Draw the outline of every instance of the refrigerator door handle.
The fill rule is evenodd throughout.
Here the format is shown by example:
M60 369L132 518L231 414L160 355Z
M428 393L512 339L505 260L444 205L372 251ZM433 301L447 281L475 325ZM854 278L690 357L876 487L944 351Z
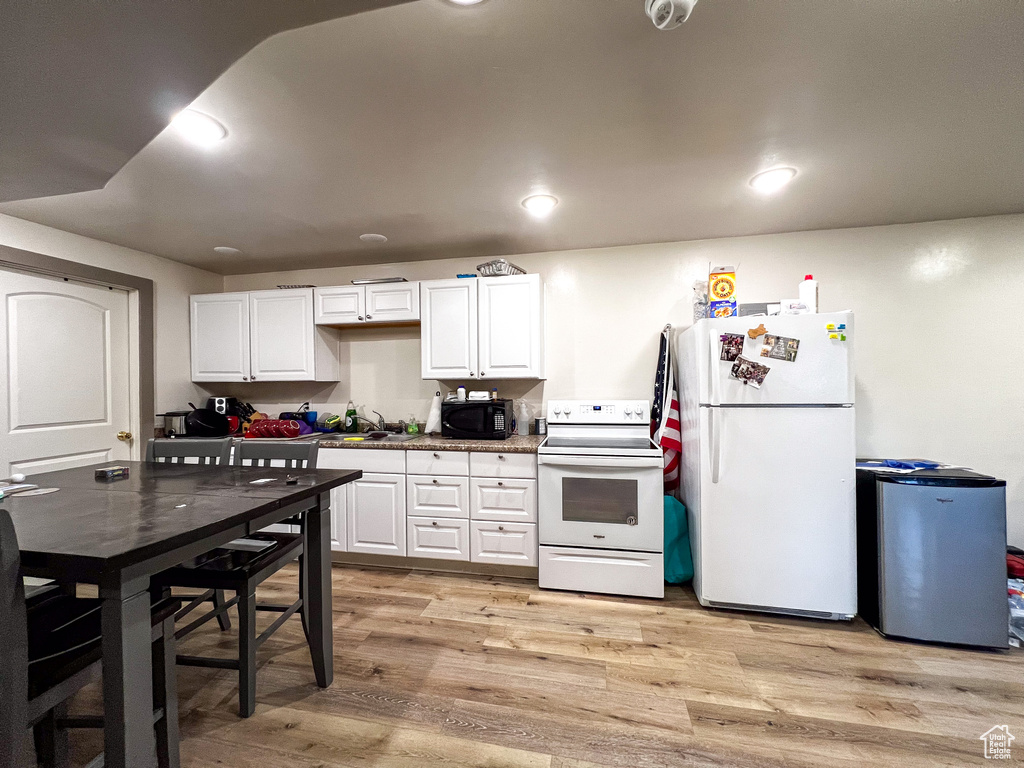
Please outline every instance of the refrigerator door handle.
M721 400L720 389L720 372L717 364L718 350L718 343L720 339L720 333L712 327L709 332L709 353L708 364L709 386L709 394L710 404L714 406L719 405Z
M716 484L719 482L721 458L721 434L722 428L719 421L722 409L715 407L709 409L709 432L711 475L712 483Z

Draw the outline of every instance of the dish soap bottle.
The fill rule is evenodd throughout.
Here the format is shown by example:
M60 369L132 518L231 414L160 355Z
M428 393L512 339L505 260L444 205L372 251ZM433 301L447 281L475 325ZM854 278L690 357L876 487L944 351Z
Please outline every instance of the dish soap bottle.
M519 406L519 409L517 417L517 426L516 431L518 435L525 436L529 435L529 416L526 401L521 399Z
M345 416L345 431L348 433L356 433L358 430L358 424L357 413L353 402L349 400Z
M818 313L818 283L811 274L807 274L804 279L800 284L798 290L798 295L800 303L804 305L809 313Z

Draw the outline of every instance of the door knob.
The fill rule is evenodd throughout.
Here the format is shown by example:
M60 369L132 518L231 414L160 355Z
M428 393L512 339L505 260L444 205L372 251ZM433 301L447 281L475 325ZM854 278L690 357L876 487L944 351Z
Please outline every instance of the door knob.
M118 432L116 436L118 440L126 442L132 440L134 436L130 432L122 430Z

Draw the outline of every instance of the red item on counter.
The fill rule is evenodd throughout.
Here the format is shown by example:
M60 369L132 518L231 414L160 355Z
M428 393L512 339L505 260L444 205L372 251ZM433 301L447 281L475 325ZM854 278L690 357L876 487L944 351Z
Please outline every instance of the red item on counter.
M1008 553L1006 557L1008 577L1018 579L1024 579L1024 557L1017 555Z

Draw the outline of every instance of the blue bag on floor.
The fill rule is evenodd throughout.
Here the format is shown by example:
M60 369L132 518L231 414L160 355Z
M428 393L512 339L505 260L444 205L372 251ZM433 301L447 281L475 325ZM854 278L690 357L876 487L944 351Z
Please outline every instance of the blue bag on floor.
M664 499L664 578L667 583L680 584L691 580L694 574L690 544L686 508L679 500L672 496L666 495Z

